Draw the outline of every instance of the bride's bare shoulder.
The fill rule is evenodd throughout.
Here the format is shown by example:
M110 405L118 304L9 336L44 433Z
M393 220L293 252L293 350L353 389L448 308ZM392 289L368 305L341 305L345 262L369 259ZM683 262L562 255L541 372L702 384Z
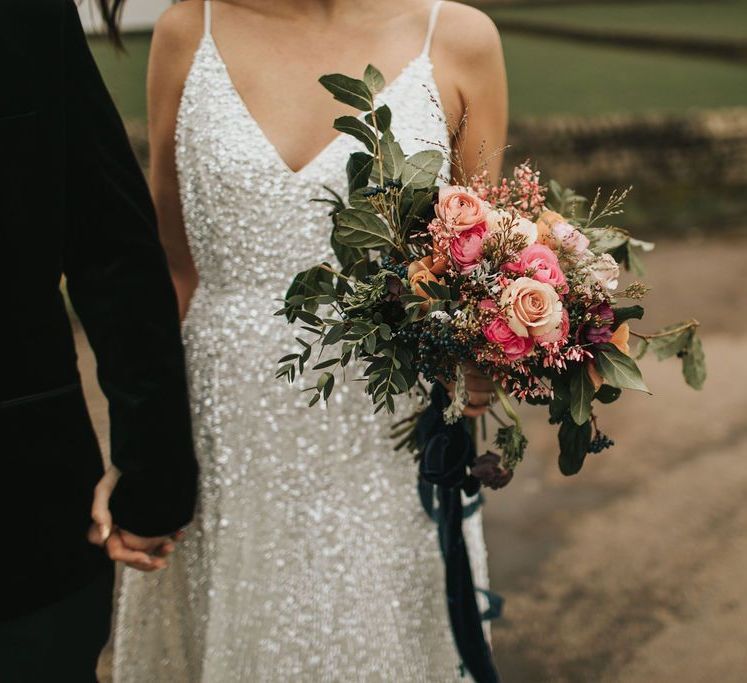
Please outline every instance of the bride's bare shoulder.
M441 7L434 37L434 49L441 49L463 65L483 60L490 60L502 52L501 44L498 30L493 20L481 10L459 2L445 1Z
M153 42L164 48L172 50L181 50L191 45L196 46L204 32L204 5L203 0L184 0L173 4L161 14L155 25L153 35Z

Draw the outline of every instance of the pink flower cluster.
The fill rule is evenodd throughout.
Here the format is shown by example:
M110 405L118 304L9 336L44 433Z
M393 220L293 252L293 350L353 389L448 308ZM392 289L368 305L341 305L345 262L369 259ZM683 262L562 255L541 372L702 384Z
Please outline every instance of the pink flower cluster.
M540 172L532 169L530 163L526 162L514 168L513 179L502 178L499 185L490 185L487 171L473 179L472 188L480 198L494 206L510 207L518 211L525 217L536 217L545 205L546 193L546 188L540 183Z

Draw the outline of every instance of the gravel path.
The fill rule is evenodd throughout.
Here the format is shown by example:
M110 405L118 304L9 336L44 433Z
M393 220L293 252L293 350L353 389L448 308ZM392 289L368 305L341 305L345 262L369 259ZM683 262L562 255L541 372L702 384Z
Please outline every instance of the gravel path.
M654 396L630 395L600 413L604 429L618 442L613 450L590 458L580 475L566 479L557 472L555 438L541 409L523 410L530 439L528 458L507 490L489 494L485 513L492 587L506 598L505 615L493 628L493 645L504 679L509 683L655 683L673 681L684 683L738 683L747 679L747 480L747 364L747 288L744 284L747 240L721 240L717 242L662 243L647 260L651 267L647 317L635 327L644 331L691 316L700 319L710 375L703 393L694 392L682 383L678 363L643 360L643 369ZM105 434L107 409L93 382L92 356L81 338L81 364L97 428ZM109 652L102 659L102 681L109 681Z

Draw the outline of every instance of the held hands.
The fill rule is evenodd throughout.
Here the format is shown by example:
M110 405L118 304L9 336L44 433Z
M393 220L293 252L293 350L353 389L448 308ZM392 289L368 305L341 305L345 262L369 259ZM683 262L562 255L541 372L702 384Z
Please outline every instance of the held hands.
M468 396L468 404L463 410L463 414L467 417L479 417L483 415L488 411L495 396L495 388L492 380L478 369L473 363L468 363L463 367L465 378L465 384ZM455 385L454 382L446 382L440 380L443 385L447 390L449 396L453 401Z
M109 508L109 500L121 473L112 465L99 482L95 489L92 510L93 523L89 529L88 538L91 543L104 547L112 560L124 562L128 566L146 572L151 572L167 567L167 558L175 549L175 542L181 538L183 532L179 532L173 536L141 537L114 526Z

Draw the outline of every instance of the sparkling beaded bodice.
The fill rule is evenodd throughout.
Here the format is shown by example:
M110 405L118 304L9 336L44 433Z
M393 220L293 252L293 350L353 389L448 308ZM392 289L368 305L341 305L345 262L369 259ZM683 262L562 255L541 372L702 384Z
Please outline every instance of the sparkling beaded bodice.
M204 36L185 87L177 125L177 164L186 230L202 287L222 289L242 289L275 299L284 292L294 274L323 260L335 261L329 242L330 224L327 204L310 201L325 195L324 185L346 195L346 157L360 145L349 136L339 135L299 172L290 171L251 115L235 88L211 36ZM393 112L392 129L406 153L448 143L448 134L436 102L438 97L429 56L424 52L410 62L380 95L379 102L388 104Z

